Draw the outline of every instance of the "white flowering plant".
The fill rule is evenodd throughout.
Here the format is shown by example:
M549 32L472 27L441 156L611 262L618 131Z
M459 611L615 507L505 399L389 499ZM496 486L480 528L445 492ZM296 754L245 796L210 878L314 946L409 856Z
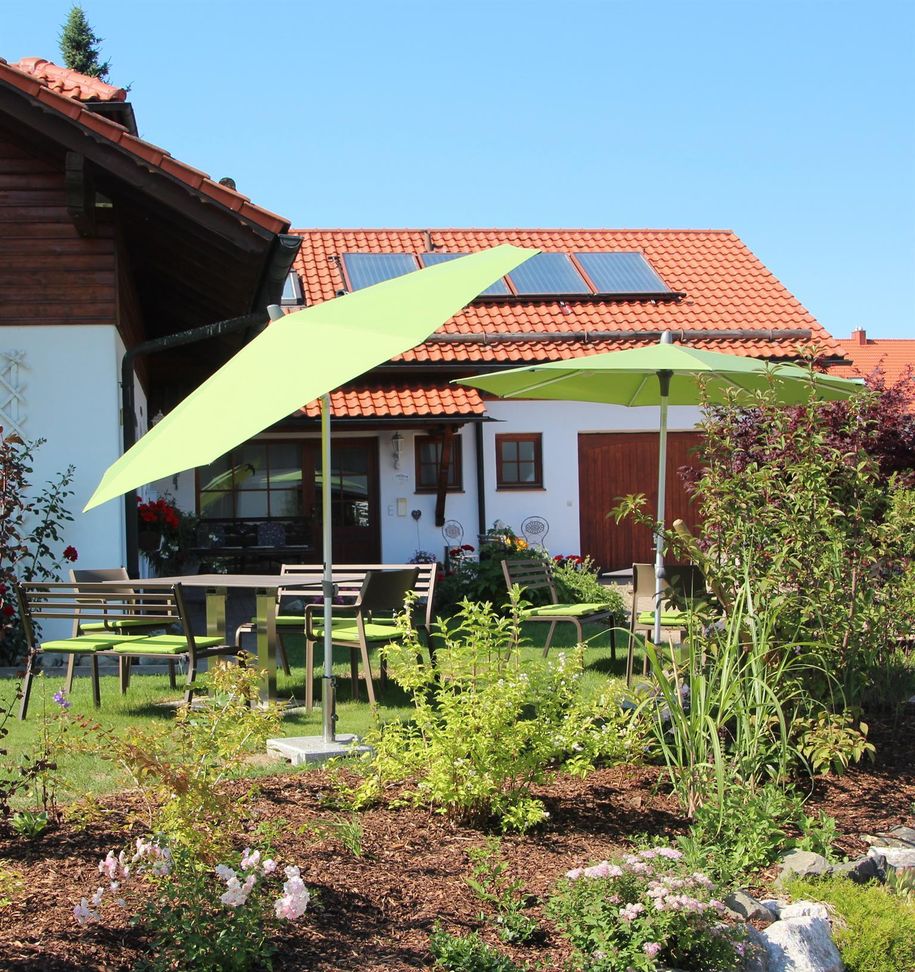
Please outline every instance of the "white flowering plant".
M585 867L574 867L560 882L547 907L548 914L575 950L575 967L593 972L649 972L666 967L707 972L722 972L739 968L748 946L743 928L724 922L725 905L714 897L714 884L703 872L690 872L679 849L658 846Z
M237 972L266 966L274 949L270 936L282 923L300 919L311 900L297 866L288 866L282 871L275 860L260 850L248 848L230 864L205 865L181 847L173 851L161 841L138 838L134 852L109 852L99 864L100 882L94 893L73 906L73 916L79 925L104 923L114 910L132 914L131 922L149 937L149 955L139 967L154 972L179 969L189 972Z

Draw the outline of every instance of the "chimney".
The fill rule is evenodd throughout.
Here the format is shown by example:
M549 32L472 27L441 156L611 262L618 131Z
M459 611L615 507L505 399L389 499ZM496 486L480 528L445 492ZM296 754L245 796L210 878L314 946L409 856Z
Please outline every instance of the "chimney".
M867 336L865 328L857 328L851 331L851 341L861 346L865 346L867 343Z

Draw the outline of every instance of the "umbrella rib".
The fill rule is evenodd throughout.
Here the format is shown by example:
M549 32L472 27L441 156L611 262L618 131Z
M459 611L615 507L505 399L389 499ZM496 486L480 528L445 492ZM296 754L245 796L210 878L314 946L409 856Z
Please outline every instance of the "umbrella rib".
M641 382L635 391L630 397L627 403L626 402L627 407L632 407L645 385L649 379L649 375L645 374L642 378Z
M557 382L564 381L578 376L583 374L583 369L578 369L571 373L565 372L542 381L526 385L521 389L506 394L502 397L508 398L512 398L525 395L531 391L546 387Z

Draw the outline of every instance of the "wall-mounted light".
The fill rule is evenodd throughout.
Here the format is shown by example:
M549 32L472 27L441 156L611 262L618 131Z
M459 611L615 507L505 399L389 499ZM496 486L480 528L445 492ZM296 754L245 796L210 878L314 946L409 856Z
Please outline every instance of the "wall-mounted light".
M398 430L393 436L391 441L392 451L392 461L394 469L399 469L401 456L403 448L404 438Z

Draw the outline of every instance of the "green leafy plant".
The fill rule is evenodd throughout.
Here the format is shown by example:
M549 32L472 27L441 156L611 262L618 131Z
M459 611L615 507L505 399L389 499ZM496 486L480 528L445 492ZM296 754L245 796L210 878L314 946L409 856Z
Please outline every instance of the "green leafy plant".
M263 748L268 737L277 733L280 719L276 708L259 706L259 672L239 666L212 666L204 680L209 692L201 704L180 709L173 727L133 734L129 739L79 715L74 720L85 730L77 747L123 766L132 776L147 804L147 828L167 843L172 852L194 851L202 860L213 859L226 852L241 824L245 803L221 790L220 785L236 768L238 761L251 750Z
M21 893L24 886L23 874L13 867L6 861L0 858L0 911L10 905Z
M538 922L526 910L532 898L523 891L523 882L508 877L508 865L500 856L501 842L496 838L489 838L484 846L469 849L468 853L472 866L471 874L465 880L481 903L491 906L495 912L494 925L501 940L507 943L523 943L531 940L539 931Z
M795 733L799 753L808 764L813 773L844 772L851 763L859 762L866 756L872 759L876 749L867 739L868 727L866 723L856 720L850 712L836 713L822 709L814 716L798 719L795 724Z
M824 902L833 909L837 917L834 927L834 936L847 972L899 972L915 968L915 911L911 904L884 886L873 883L859 885L842 877L818 880L794 881L788 884L787 891L793 898Z
M546 819L544 804L531 795L530 788L569 755L610 749L600 720L596 716L581 722L581 654L558 654L548 662L523 668L520 655L520 590L516 587L511 593L512 613L505 618L488 605L465 601L452 623L438 623L435 669L422 663L422 649L408 611L401 619L402 637L384 650L392 678L408 692L414 705L410 721L392 721L378 727L365 740L374 750L364 780L347 795L356 809L378 800L388 783L409 783L401 799L479 825L496 818L505 830L526 831Z
M265 853L250 848L231 857L231 864L220 863L214 868L207 866L194 851L183 849L174 853L161 841L137 839L135 853L110 851L98 866L103 882L89 898L85 897L72 910L79 925L104 922L105 912L137 906L132 923L141 927L149 941L148 953L138 967L151 972L170 972L177 969L193 972L245 972L250 969L268 967L275 948L271 936L283 922L297 920L305 913L310 897L297 867L288 867L280 873L277 863ZM286 879L280 892L281 873Z
M837 857L833 849L838 833L836 819L823 811L819 811L814 817L802 812L797 820L797 826L801 835L795 842L796 848L819 854L829 861L836 861Z
M43 834L48 827L50 822L47 812L19 811L12 815L10 822L11 829L17 834L33 841Z
M740 929L721 923L725 905L713 897L714 883L701 872L691 873L684 864L681 851L668 847L656 847L587 867L574 867L558 885L548 904L547 912L574 950L573 968L597 972L645 972L666 967L709 972L733 970L747 947Z
M627 616L627 609L621 594L614 588L601 584L597 567L590 557L577 557L554 557L551 569L560 599L564 602L587 603L596 603L604 605L613 612L614 622L621 623Z
M498 952L488 945L475 933L456 935L438 928L430 936L429 949L435 961L434 967L452 972L520 972L519 967L506 956Z
M311 834L317 841L334 840L355 857L362 857L364 853L363 843L364 835L364 828L356 815L352 814L345 818L341 816L309 823L303 826L303 832Z

